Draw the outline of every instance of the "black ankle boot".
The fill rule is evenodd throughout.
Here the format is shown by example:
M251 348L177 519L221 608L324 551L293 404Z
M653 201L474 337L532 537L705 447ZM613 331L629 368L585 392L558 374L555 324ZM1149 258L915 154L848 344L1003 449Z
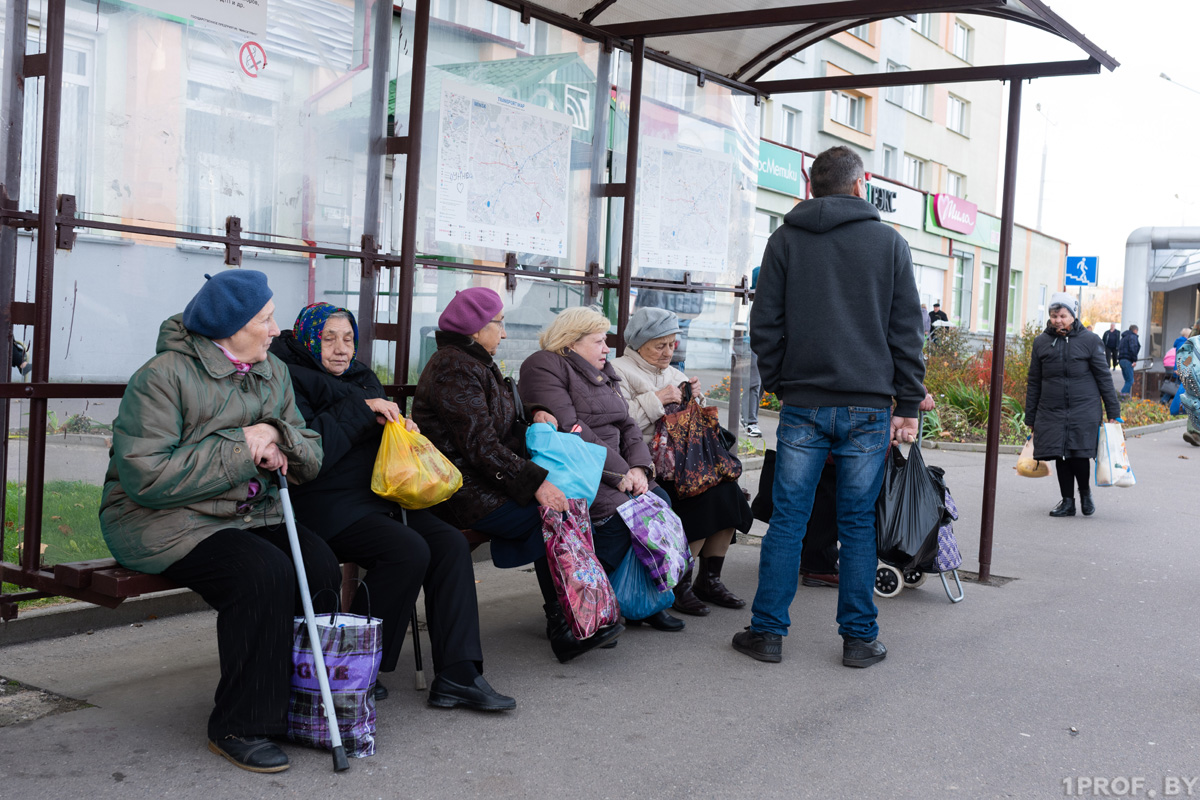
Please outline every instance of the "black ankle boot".
M547 635L555 656L561 663L565 663L592 649L605 646L611 643L615 644L616 637L625 630L622 625L616 624L602 629L589 638L582 640L576 638L558 603L548 603L543 605L547 621Z
M693 572L690 567L674 588L674 598L673 608L683 613L695 616L708 616L712 610L692 591L692 576Z
M1080 493L1080 507L1083 515L1089 516L1095 513L1095 506L1090 492L1086 493Z
M724 557L701 557L699 574L692 587L694 594L705 601L726 608L739 609L745 606L746 602L732 593L723 583L720 576L723 567Z
M1059 504L1054 509L1049 512L1049 516L1054 517L1068 517L1076 515L1076 510L1074 498L1063 498Z

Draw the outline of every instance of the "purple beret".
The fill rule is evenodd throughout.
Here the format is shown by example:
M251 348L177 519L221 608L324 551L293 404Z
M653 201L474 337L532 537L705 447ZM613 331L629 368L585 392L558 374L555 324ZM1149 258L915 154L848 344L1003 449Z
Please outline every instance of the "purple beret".
M502 298L493 290L483 287L472 287L458 292L440 315L438 325L441 330L467 335L475 334L488 324L503 308Z

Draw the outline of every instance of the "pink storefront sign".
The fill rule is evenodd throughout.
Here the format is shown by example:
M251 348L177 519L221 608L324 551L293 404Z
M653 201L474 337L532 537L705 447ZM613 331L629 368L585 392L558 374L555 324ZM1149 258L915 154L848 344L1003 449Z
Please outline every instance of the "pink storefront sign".
M977 215L977 205L963 199L947 194L936 194L934 205L937 224L943 228L965 234L973 233L976 225Z

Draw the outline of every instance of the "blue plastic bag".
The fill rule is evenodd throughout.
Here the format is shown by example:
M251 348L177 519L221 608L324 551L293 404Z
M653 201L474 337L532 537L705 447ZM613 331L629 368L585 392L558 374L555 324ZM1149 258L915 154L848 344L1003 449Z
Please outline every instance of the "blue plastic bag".
M649 572L634 552L632 546L615 572L611 575L611 583L622 613L626 619L645 619L671 606L675 600L672 589L660 593Z
M560 432L548 423L535 423L529 426L526 436L526 442L534 463L548 471L547 480L562 491L567 498L581 498L589 504L593 502L598 490L607 453L606 447L586 442L578 435Z

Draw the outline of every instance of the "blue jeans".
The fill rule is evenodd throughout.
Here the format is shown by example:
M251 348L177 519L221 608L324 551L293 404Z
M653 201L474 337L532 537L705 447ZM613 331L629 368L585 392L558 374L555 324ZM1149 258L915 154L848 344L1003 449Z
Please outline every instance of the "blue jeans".
M1120 359L1119 362L1120 369L1125 382L1121 391L1122 394L1128 394L1131 392L1133 380L1133 365L1131 361L1127 359Z
M752 608L752 629L786 636L790 623L789 608L796 594L802 545L819 480L828 454L832 451L837 477L838 540L841 546L837 619L841 636L870 640L878 637L877 613L873 593L877 565L875 504L881 488L890 436L890 410L886 408L836 407L804 408L785 405L779 422L775 481L773 487L774 512L761 548L758 586Z

